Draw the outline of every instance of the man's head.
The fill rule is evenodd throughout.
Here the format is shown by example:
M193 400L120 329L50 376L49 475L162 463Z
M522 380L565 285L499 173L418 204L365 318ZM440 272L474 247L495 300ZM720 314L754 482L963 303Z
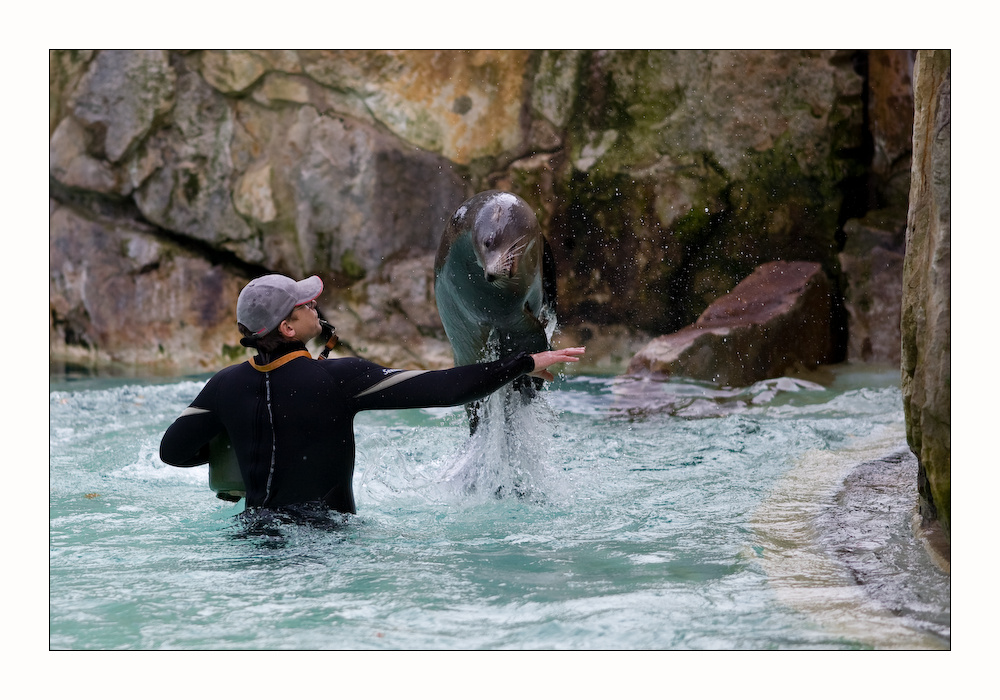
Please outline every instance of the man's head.
M304 324L290 324L289 319L295 320L293 313L299 307L313 302L323 290L323 283L317 275L297 282L283 275L271 274L253 280L243 288L237 302L237 321L247 338L260 339L275 331L279 331L289 339L309 340L321 330L314 310ZM316 333L312 333L312 325L316 326Z

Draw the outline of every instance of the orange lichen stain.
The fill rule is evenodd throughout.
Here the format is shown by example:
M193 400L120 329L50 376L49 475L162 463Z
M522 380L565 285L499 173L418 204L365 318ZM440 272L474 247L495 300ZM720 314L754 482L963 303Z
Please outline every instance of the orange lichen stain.
M481 152L485 143L488 149L503 149L520 136L520 108L524 83L530 51L512 51L478 50L474 51L403 51L398 54L402 68L399 75L384 78L382 88L396 94L409 103L420 105L427 118L445 127L441 146L443 154L458 163L468 163ZM468 102L467 112L455 113L453 106L460 97Z
M84 497L88 499L92 499L100 497L98 493L86 493L88 494L84 494Z

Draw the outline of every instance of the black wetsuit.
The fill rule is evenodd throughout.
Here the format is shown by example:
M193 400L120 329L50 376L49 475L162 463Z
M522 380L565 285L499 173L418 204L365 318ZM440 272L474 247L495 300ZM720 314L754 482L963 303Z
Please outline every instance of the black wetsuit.
M214 375L182 415L166 430L160 445L160 459L167 464L184 467L207 463L210 440L224 429L230 436L246 488L246 510L320 502L331 509L346 513L356 513L352 484L355 459L353 419L359 411L460 405L487 396L512 380L535 369L529 354L521 353L493 362L434 371L410 371L386 368L358 358L312 360L302 344L292 344L271 356L264 368L251 361L228 367Z

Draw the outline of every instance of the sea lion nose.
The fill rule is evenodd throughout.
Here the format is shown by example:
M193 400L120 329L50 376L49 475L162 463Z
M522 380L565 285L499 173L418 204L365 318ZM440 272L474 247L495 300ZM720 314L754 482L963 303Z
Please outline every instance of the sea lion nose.
M489 272L485 272L485 279L487 282L492 284L496 279L495 275Z

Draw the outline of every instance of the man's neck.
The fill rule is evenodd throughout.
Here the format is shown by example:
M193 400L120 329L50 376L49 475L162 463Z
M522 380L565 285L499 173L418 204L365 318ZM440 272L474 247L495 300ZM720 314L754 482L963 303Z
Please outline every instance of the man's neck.
M253 359L254 363L259 366L267 365L288 353L306 349L305 344L297 340L294 340L283 343L270 353L266 353L258 350L258 354Z

